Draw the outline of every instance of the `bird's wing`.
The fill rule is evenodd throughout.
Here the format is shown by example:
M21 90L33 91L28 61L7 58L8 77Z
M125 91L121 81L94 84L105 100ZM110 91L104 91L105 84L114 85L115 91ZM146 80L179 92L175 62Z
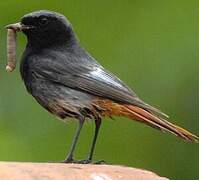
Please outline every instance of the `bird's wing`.
M156 115L165 116L165 114L153 107L147 104L138 98L138 96L119 79L114 75L106 70L98 64L90 65L90 63L84 63L80 64L74 63L63 64L58 61L54 61L47 59L42 59L38 64L36 63L33 69L35 73L41 76L46 79L63 85L68 87L89 93L94 95L112 100L116 102L133 104L137 106L141 107L156 114Z

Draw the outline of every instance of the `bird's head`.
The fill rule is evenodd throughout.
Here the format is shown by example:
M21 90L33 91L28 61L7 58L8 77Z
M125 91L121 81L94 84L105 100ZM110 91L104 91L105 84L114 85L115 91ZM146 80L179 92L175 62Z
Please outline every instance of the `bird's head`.
M6 26L7 29L12 29L15 31L21 31L27 36L28 42L29 44L34 45L47 47L48 46L71 43L74 43L76 39L71 25L64 15L58 13L45 10L39 10L41 11L37 11L24 15L19 23L11 24Z

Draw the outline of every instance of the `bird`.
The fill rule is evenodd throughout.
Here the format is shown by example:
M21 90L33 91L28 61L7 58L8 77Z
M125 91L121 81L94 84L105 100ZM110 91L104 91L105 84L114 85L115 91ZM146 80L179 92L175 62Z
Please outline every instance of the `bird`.
M7 29L11 29L17 32L23 32L27 38L27 42L20 64L20 73L23 81L28 92L35 98L38 103L48 111L60 119L64 121L69 117L77 120L78 124L69 152L63 162L66 163L93 163L93 155L102 120L105 117L115 117L113 116L125 117L145 124L161 131L166 131L180 137L185 140L194 142L199 140L199 137L184 129L168 121L168 116L164 113L156 108L146 103L138 97L134 91L130 88L116 76L107 70L81 46L71 24L65 16L57 12L46 10L39 10L27 14L22 17L19 23L11 24L6 26ZM81 131L86 119L92 119L95 124L95 129L93 138L88 156L85 160L75 160L74 153Z

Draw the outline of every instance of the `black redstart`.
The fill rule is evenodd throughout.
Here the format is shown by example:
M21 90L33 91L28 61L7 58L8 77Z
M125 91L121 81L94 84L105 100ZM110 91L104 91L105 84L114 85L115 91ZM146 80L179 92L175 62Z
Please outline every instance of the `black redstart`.
M28 91L37 101L41 105L51 113L62 119L69 117L78 118L79 124L70 151L64 162L68 163L72 162L77 163L88 163L92 162L93 153L101 123L101 118L105 116L123 116L146 124L157 129L170 132L188 141L197 141L198 137L184 129L167 121L168 116L163 113L159 110L145 103L127 86L117 77L105 69L87 52L81 47L78 41L70 23L64 16L59 13L43 10L30 13L22 17L20 23L8 25L6 29L11 29L15 31L22 31L27 37L27 44L22 59L20 69L22 78ZM92 144L88 159L81 161L74 161L73 155L80 132L86 118L94 119L96 127Z

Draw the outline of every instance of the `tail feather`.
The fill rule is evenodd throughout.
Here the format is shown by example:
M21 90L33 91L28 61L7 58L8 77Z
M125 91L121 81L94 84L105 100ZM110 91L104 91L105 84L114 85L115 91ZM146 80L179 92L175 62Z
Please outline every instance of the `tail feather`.
M123 116L147 124L147 125L162 131L167 131L188 141L195 141L195 142L199 141L199 137L184 129L176 125L169 122L165 119L167 117L163 113L156 109L148 105L145 109L143 106L138 106L127 104L121 104L108 100L97 99L97 100L93 102L93 106L100 111L101 116Z
M146 103L140 99L138 97L137 102L137 106L148 111L149 112L150 112L160 117L165 118L169 118L169 116L158 109Z
M125 105L123 109L125 111L129 112L129 115L127 112L128 117L132 119L135 119L144 123L148 125L156 128L160 130L167 131L188 141L199 141L199 137L180 127L169 122L162 118L158 117L151 113L145 110L135 106L131 105Z

